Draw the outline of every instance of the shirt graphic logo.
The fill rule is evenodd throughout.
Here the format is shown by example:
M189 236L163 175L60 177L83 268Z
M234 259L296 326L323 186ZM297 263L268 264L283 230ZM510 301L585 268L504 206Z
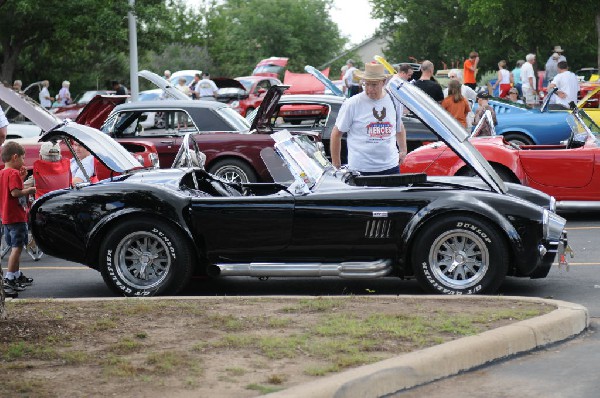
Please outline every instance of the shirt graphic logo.
M377 111L376 108L374 108L372 109L374 117L380 122L384 120L386 116L386 109L384 106L381 111L382 112Z
M367 128L367 133L368 137L367 142L376 143L388 139L393 133L393 128L392 124L388 121L382 121L386 116L386 109L384 106L380 112L373 108L373 115L379 121L370 123L366 126Z

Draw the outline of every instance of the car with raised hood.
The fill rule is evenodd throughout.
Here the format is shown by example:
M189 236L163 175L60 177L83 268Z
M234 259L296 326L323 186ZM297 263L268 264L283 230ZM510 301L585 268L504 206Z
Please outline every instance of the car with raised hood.
M97 95L111 95L115 94L115 90L88 90L79 95L75 99L71 104L54 107L50 111L63 120L68 119L75 120L84 107Z
M571 126L571 133L567 140L558 145L525 145L517 146L508 142L503 136L476 137L470 138L470 142L485 158L504 181L518 183L538 189L556 198L558 210L563 212L572 211L600 211L600 129L586 113L587 109L579 109L575 107L572 113L565 113ZM401 166L401 173L426 173L431 176L468 176L474 174L470 166L442 142L436 142L417 149L406 156ZM488 123L483 118L481 123ZM482 127L477 125L476 131Z
M14 112L21 114L25 118L42 133L54 128L66 122L62 120L22 93L17 93L6 87L0 86L1 99L10 105ZM114 106L127 100L128 96L97 96L89 102L76 119L77 123L91 127L97 134L102 135L98 128L112 110ZM159 158L153 143L142 139L125 139L120 143L137 159L139 164L149 167L158 167ZM13 139L25 148L25 167L31 172L35 160L39 159L39 152L41 145L38 135L33 137ZM61 147L62 156L72 158L71 152L64 143ZM107 171L99 166L101 175L106 175ZM0 169L4 167L4 163L0 162Z
M170 167L186 134L191 132L206 155L206 167L209 172L231 181L250 182L259 182L272 180L260 156L260 151L265 147L272 147L273 143L269 136L272 129L267 121L271 117L274 107L286 87L282 86L273 86L263 95L263 102L258 109L258 116L252 124L226 104L214 101L193 101L160 76L148 71L140 71L140 75L155 83L168 97L175 98L156 101L140 101L120 105L115 108L100 129L119 141L126 139L138 139L153 142L159 155L161 167ZM173 125L143 127L148 117L149 112L161 113L165 121L172 120ZM318 132L299 132L319 140Z
M304 135L295 135L282 131L269 135L274 144L260 151L273 177L272 183L242 183L228 182L209 173L202 167L203 156L191 133L186 135L171 169L127 171L108 180L74 189L55 191L37 199L30 211L31 231L41 249L49 255L84 264L100 272L108 286L118 295L143 296L179 293L194 274L212 277L244 276L261 278L336 276L349 279L416 278L427 291L448 294L494 293L507 276L534 278L545 277L556 258L564 265L568 249L564 219L555 213L553 197L525 186L505 183L468 140L464 129L436 103L410 84L393 77L390 85L392 94L444 140L479 174L480 178L428 177L423 174L384 176L363 176L350 170L333 168L317 144ZM88 128L68 125L48 132L40 139L45 141L63 138L77 140L103 158L106 165L117 165L123 170L135 164L135 160L107 135L91 134Z
M229 105L241 115L245 117L251 112L259 107L263 100L264 96L271 86L283 84L277 78L261 76L244 76L233 79L220 77L212 79L218 87L217 98L218 101Z

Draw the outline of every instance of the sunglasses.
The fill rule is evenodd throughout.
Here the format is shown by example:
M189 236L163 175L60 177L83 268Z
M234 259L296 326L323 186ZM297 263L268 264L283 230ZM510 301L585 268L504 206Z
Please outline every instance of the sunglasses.
M509 94L518 94L518 92L516 91L509 91Z

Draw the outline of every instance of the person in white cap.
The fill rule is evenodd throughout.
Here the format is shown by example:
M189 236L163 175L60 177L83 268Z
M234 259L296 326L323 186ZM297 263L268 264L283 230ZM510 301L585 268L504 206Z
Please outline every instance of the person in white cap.
M385 86L387 78L382 64L365 64L365 72L357 70L355 74L363 86L363 91L345 101L340 110L330 138L330 148L332 163L336 168L341 167L341 141L343 133L347 133L348 161L348 167L365 175L382 175L399 174L399 166L407 153L406 134L402 121L403 105L398 102L386 91Z
M558 53L559 55L558 62L564 61L566 62L567 60L565 56L563 55L564 51L559 44L558 46L555 46L552 52L554 53Z

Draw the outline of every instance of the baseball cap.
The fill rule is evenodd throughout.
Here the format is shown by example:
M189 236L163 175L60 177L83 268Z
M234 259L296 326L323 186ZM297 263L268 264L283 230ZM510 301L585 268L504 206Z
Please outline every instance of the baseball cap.
M477 98L480 99L484 99L489 100L491 97L488 93L484 91L477 94Z

